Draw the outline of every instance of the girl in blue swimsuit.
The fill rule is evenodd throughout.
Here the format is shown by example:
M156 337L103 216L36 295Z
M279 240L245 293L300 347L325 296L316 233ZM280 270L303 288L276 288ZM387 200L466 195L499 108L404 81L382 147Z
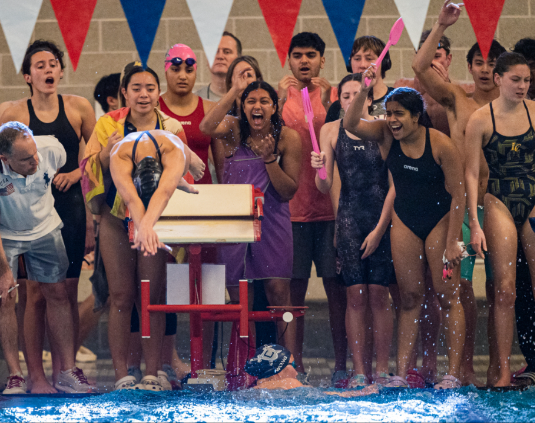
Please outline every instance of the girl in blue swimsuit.
M401 308L398 329L397 376L392 377L386 386L399 387L411 387L406 379L414 346L417 338L419 317L424 299L426 268L430 269L434 287L440 302L448 346L449 372L435 388L439 389L460 387L459 375L465 332L464 312L459 298L461 247L457 244L461 239L461 228L464 215L465 193L462 167L458 150L446 135L422 125L424 110L423 100L418 92L409 88L399 88L391 92L385 100L387 120L366 121L361 119L362 110L368 91L376 82L375 68L373 64L363 75L371 80L370 84L363 83L361 91L352 103L344 119L344 128L360 138L376 142L392 175L396 193L390 234L393 262L401 296ZM450 279L443 280L443 255L453 268L453 274Z
M500 96L488 105L478 110L471 116L466 129L466 170L467 196L472 248L483 257L483 251L489 251L494 279L493 308L496 331L495 340L499 358L499 369L487 372L492 378L486 382L498 387L510 385L510 372L509 361L513 338L516 268L512 263L516 262L518 242L523 247L530 270L531 280L535 282L535 235L527 219L535 216L535 131L532 124L532 118L535 114L535 102L525 99L530 83L530 69L524 57L516 53L503 53L497 60L493 73L495 83L500 89ZM480 156L482 149L488 164L489 170L488 192L485 196L485 210L483 230L477 224L477 188ZM527 370L535 381L535 368Z

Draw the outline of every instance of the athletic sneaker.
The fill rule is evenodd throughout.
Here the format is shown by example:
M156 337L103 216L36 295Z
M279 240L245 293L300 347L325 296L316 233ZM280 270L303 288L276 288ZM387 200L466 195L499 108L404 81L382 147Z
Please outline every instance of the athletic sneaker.
M6 387L3 391L3 395L14 394L26 394L27 390L27 387L25 379L19 375L8 376Z
M368 379L365 375L361 374L356 374L358 375L354 375L349 381L349 385L348 388L355 388L362 387L370 385Z
M90 350L84 346L80 346L79 350L77 352L76 357L76 361L81 362L94 362L97 360L97 356Z
M66 371L61 371L58 376L58 379L55 385L55 388L63 392L76 394L77 393L89 393L93 392L94 386L90 385L82 370L76 367Z
M440 383L438 383L434 385L434 389L440 390L443 389L456 389L461 388L461 384L460 380L459 380L453 376L449 375L445 375Z
M163 389L163 390L168 391L173 389L168 377L167 373L161 370L158 370L157 375L158 375L158 379Z
M346 389L348 386L349 380L349 376L347 372L345 371L340 370L335 372L334 372L331 379L331 385L335 388L342 389Z
M145 390L158 392L164 390L160 382L159 378L151 375L147 375L141 379L140 383L135 385L133 389L140 390Z
M309 374L305 372L298 372L297 376L296 377L297 380L302 383L303 386L311 386L310 382L309 381Z
M130 375L129 375L122 378L118 381L115 383L114 390L133 390L136 383L135 377Z
M136 383L138 383L141 381L142 377L142 373L140 368L135 366L130 366L132 367L128 367L128 374L129 376L133 376L135 379Z

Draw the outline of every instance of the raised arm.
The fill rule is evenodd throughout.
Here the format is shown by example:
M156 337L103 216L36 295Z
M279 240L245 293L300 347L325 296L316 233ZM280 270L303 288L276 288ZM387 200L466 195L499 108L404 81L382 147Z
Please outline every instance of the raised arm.
M243 90L248 86L248 74L253 68L247 67L232 77L232 86L225 96L206 113L199 127L202 132L214 138L223 138L230 134L235 132L238 127L238 119L232 116L228 116L227 113L232 107L235 101Z
M462 251L458 244L458 242L463 240L461 230L464 217L464 213L466 202L465 191L465 187L462 163L459 150L448 137L438 132L433 130L434 135L438 138L435 145L439 145L438 152L438 156L445 179L445 188L450 194L452 198L450 209L446 248L446 259L455 266L459 264L462 258Z
M418 51L413 60L412 67L423 89L436 101L446 108L451 109L455 107L456 95L462 95L467 96L462 88L444 79L433 67L433 60L438 46L446 28L450 26L456 22L461 12L462 5L450 3L450 0L446 0L441 10L438 20L433 26L430 34Z
M471 232L472 249L484 259L483 251L487 251L485 235L479 224L477 213L477 209L479 182L481 152L486 126L485 117L483 112L489 109L485 107L473 113L468 122L465 135L465 174L467 198L467 205L469 217L469 225Z
M344 128L361 139L366 139L373 140L381 144L385 139L386 122L382 120L369 121L362 119L363 109L365 103L368 96L369 89L374 86L377 81L375 71L376 73L376 68L373 64L363 74L363 80L359 94L352 101L349 108L344 116L343 123ZM372 81L367 85L365 79L367 76Z
M319 154L313 151L311 153L311 166L315 169L320 169L325 166L327 176L323 181L316 172L315 181L316 185L319 191L323 193L328 193L333 184L333 173L335 161L335 150L339 125L339 121L334 121L323 126L320 131L320 145L321 153Z

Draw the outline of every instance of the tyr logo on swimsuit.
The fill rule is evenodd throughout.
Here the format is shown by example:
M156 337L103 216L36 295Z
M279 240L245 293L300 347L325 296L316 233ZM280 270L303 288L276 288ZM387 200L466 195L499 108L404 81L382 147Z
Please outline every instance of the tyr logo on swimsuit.
M406 169L414 171L416 171L417 173L418 169L419 168L411 166L407 165L404 165L404 169Z
M365 150L365 146L354 146L354 150Z

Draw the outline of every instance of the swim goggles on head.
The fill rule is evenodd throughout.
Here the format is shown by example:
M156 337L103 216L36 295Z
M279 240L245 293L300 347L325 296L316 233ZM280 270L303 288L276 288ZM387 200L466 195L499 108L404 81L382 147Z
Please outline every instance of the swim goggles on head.
M443 272L443 280L446 281L446 279L451 279L451 278L453 274L453 268L449 268L449 266L450 262L448 262L445 256L446 250L443 255L443 261L444 265ZM461 247L462 251L462 259L472 256L477 256L477 254L469 254L467 250L467 246L461 241L459 241L458 244Z
M179 66L184 62L186 63L187 64L185 65L190 67L195 65L197 61L193 58L186 58L185 60L179 57L173 57L175 58L167 59L164 61L167 63L171 63L172 65Z

